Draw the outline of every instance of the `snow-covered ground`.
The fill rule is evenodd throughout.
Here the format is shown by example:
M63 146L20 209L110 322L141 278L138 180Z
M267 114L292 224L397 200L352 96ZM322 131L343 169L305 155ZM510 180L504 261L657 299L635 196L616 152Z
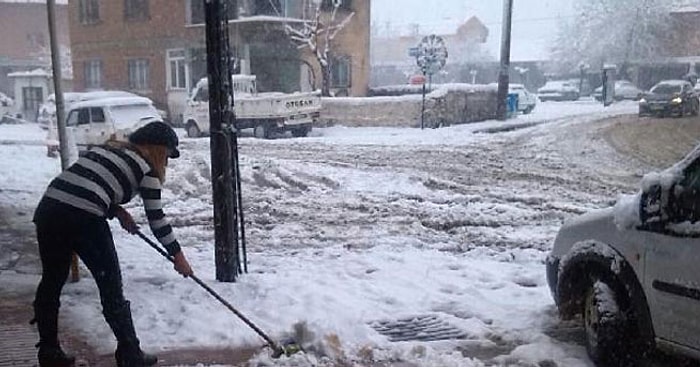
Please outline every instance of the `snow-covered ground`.
M636 103L620 103L606 109L590 100L571 103L540 103L533 114L504 122L492 121L432 130L392 128L346 128L341 126L314 130L310 138L266 140L240 139L244 202L247 225L249 272L232 284L215 282L208 139L183 139L180 159L171 161L164 193L165 207L195 272L274 338L283 338L300 322L313 334L308 339L317 353L272 361L265 350L255 357L260 365L323 365L322 355L337 360L366 362L400 360L423 366L477 366L498 365L531 366L552 361L558 366L592 366L580 341L559 320L545 280L544 259L558 228L565 219L594 208L608 206L621 193L632 190L639 167L614 153L600 138L595 121L604 117L636 112ZM138 238L129 235L114 222L113 229L123 271L125 287L143 345L149 350L173 348L262 345L259 337L192 282L176 275L171 266ZM46 184L59 170L59 161L45 157L44 133L35 125L0 125L0 207L31 208L38 201ZM71 324L83 330L97 348L109 353L115 342L102 316L95 284L85 281L65 287L61 310ZM376 330L397 329L410 322L429 324L427 330L405 330L406 341L393 341ZM136 203L128 207L138 222L146 223L141 207ZM416 339L440 336L441 332L454 338L427 342Z

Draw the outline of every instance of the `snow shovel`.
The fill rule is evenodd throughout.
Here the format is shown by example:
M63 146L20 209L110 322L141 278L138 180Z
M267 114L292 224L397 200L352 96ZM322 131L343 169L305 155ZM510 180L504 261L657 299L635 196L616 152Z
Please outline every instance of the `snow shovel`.
M283 355L289 356L303 350L300 346L292 341L286 342L282 345L276 342L251 321L235 308L215 291L195 275L188 276L189 277L232 312L247 325L266 341L272 350L272 358L278 358ZM136 234L149 244L153 248L164 257L171 262L174 262L173 258L163 249L151 240L140 231L137 231Z

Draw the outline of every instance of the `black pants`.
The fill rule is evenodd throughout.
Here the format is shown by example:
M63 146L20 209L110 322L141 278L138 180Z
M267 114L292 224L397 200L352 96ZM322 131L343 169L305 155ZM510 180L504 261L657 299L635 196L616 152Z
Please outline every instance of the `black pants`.
M61 290L69 274L72 252L75 251L91 272L98 287L105 317L119 312L129 305L123 294L120 268L110 228L105 218L99 217L50 199L44 198L35 212L34 221L36 226L42 270L42 277L36 293L35 303L36 313L43 312L49 313L58 312Z

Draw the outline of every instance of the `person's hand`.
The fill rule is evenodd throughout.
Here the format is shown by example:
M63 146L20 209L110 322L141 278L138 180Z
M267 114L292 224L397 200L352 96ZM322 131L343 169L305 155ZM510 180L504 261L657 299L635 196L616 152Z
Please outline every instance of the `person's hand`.
M133 218L125 209L120 206L118 206L115 214L118 219L120 223L121 227L131 234L137 234L139 227L133 219Z
M184 255L182 250L173 256L174 267L176 271L185 277L189 277L189 276L193 275L193 271Z

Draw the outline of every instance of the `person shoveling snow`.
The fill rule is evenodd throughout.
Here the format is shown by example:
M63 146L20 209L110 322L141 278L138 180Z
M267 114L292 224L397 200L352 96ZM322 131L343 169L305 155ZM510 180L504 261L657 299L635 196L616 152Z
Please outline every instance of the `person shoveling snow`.
M157 358L142 351L133 324L129 301L124 298L118 258L107 219L118 218L122 227L132 234L138 232L138 227L129 213L119 205L129 202L138 192L142 198L151 229L173 260L175 269L184 276L193 276L193 272L164 215L160 198L168 158L179 158L178 139L172 128L161 122L153 122L135 131L129 138L129 143L112 141L103 146L92 148L50 183L34 214L42 268L42 278L38 286L34 303L35 321L39 330L38 359L40 367L66 367L74 364L75 358L63 352L57 336L60 293L68 275L72 251L76 252L91 272L99 289L104 317L118 341L115 357L119 367L139 367L155 365Z

